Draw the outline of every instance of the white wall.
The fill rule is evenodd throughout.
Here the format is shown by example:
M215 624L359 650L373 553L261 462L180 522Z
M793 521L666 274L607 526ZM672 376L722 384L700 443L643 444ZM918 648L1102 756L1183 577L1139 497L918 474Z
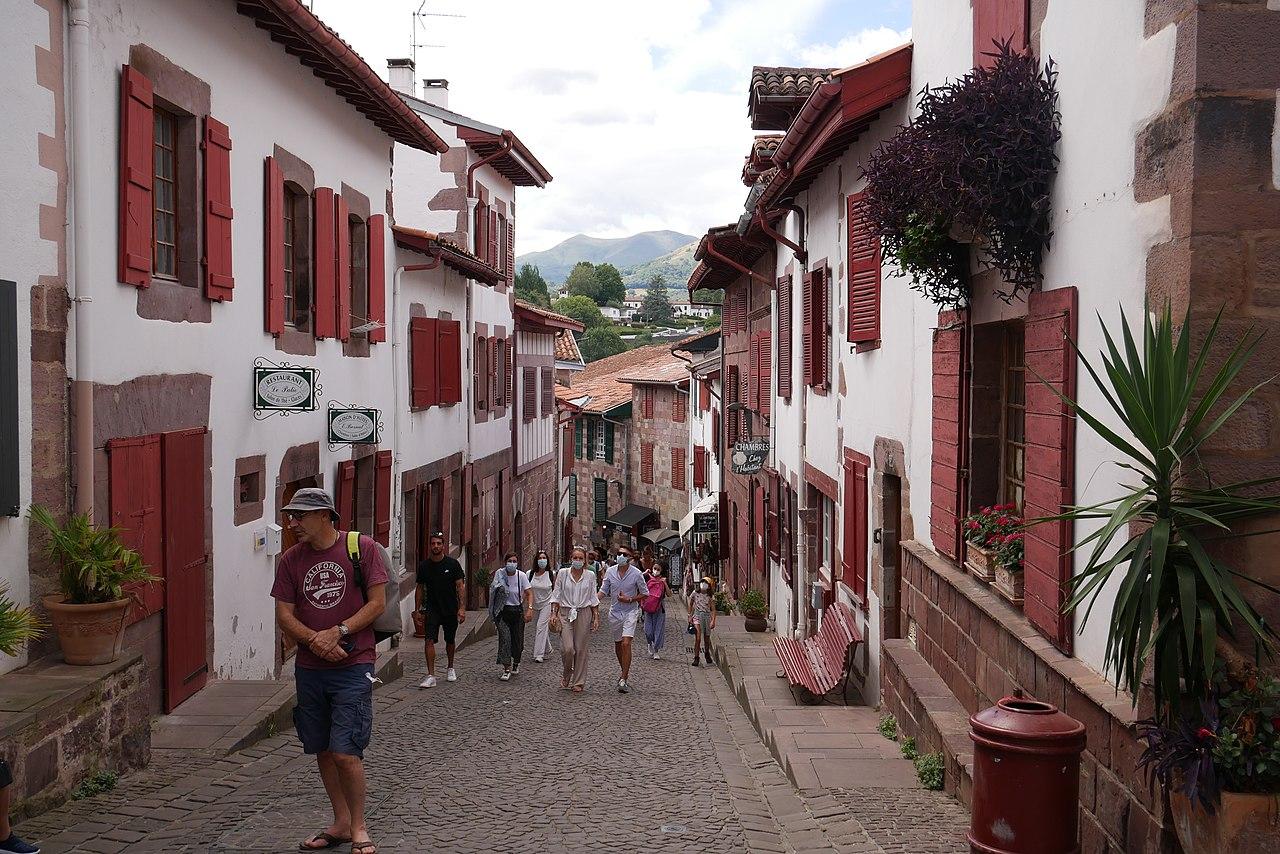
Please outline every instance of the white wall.
M536 358L541 361L534 369L534 395L537 417L530 421L523 421L524 376L523 365L517 365L516 382L514 398L515 408L512 415L516 420L518 433L517 448L518 454L517 465L521 467L545 457L555 450L555 410L543 412L542 380L543 362L550 369L554 359L553 346L554 338L550 334L518 332L516 338L517 359Z
M37 145L41 134L56 138L54 94L36 84L36 46L48 48L50 26L47 11L30 2L7 9L0 53L0 103L5 104L5 130L0 139L0 186L5 187L6 199L0 210L0 279L15 281L17 294L19 467L21 517L0 516L0 582L8 586L9 597L20 606L30 603L28 563L28 524L25 514L31 499L31 468L32 428L30 350L31 289L41 275L56 276L58 272L57 245L40 238L41 205L55 206L58 199L58 176L40 165ZM0 674L26 663L25 650L16 658L0 654Z

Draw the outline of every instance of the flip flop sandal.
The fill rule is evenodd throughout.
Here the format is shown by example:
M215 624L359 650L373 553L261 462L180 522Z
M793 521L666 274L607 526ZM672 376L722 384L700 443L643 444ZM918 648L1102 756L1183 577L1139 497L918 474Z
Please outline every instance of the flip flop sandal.
M318 832L298 846L298 850L303 851L314 851L327 850L335 847L339 845L351 842L350 838L343 838L335 836L326 832ZM320 846L314 846L307 843L322 841L326 844Z
M371 840L358 843L352 843L351 850L351 854L377 854L376 846Z

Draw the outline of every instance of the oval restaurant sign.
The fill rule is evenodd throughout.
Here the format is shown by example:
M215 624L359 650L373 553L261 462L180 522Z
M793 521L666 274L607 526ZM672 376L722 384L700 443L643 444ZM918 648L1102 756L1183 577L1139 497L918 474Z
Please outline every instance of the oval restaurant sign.
M317 371L313 368L254 367L254 411L312 411L316 409L315 383Z
M375 444L379 443L378 430L379 411L375 409L351 408L353 409L329 409L329 442L333 444L345 443L352 444Z

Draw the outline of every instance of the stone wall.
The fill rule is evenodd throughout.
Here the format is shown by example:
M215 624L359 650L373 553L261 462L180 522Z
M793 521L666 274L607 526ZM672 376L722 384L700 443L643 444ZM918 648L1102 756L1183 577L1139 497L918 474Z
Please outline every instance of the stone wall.
M987 587L916 541L903 543L901 590L903 640L885 640L881 663L881 685L885 710L895 715L903 735L916 737L922 752L943 752L947 758L946 789L968 806L972 796L972 744L968 737L967 716L1015 692L1055 705L1086 726L1087 742L1080 773L1080 829L1082 854L1119 851L1135 854L1173 850L1172 833L1165 828L1166 803L1162 793L1147 786L1135 763L1141 752L1132 724L1147 712L1084 664L1059 652L1018 612Z
M77 784L97 771L123 772L144 767L149 762L151 741L148 696L142 653L135 650L109 665L82 667L67 665L57 657L44 658L19 671L0 678L0 695L6 710L22 706L22 711L0 711L0 753L13 770L12 813L15 817L30 817L64 802Z
M576 475L576 515L573 519L574 544L591 546L603 542L601 527L593 518L593 484L595 478L603 478L607 485L607 510L610 515L619 511L628 503L626 489L628 447L632 421L615 423L615 440L614 463L609 463L603 459L573 458L570 474Z
M558 498L556 461L554 457L547 462L533 467L518 474L515 481L514 505L516 513L520 514L520 524L516 531L520 536L514 547L519 555L522 568L532 571L534 556L537 550L544 549L549 553L552 568L568 559L567 555L557 555L557 520Z
M658 527L669 528L673 519L677 522L689 512L690 481L692 474L688 457L689 433L688 394L671 386L636 384L633 395L631 439L628 446L630 457L629 486L631 503L655 509L659 517ZM685 456L683 490L673 487L672 448L680 448ZM653 447L653 483L644 483L641 470L641 445L650 442ZM674 421L673 406L676 395L684 399L686 406L684 421ZM642 399L647 389L653 395L652 417L643 417Z

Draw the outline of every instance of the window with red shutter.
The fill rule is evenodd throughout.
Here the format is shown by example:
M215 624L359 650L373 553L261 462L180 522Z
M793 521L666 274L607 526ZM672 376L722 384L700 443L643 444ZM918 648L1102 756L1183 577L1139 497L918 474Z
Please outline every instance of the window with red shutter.
M867 514L867 494L869 458L862 454L846 449L844 462L843 533L843 581L859 599L864 609L867 605L867 571L868 549Z
M673 447L671 450L672 480L672 488L678 491L684 491L686 480L685 467L685 448L681 447Z
M439 365L439 354L437 338L437 328L439 321L433 318L415 317L410 319L410 365L411 409L425 409L442 401L438 383Z
M529 422L537 418L537 369L533 367L524 367L522 373L523 410L522 417L523 421Z
M830 384L831 328L829 268L822 266L813 271L811 279L813 314L812 322L814 339L813 354L814 388L821 390L827 390Z
M710 380L707 378L696 380L698 391L698 408L700 413L704 413L708 411L710 407Z
M489 389L488 368L488 343L485 337L477 334L474 338L473 365L473 391L475 407L478 411L485 411L488 407L488 393Z
M758 410L762 416L769 416L771 412L772 386L771 381L772 340L769 330L759 332L758 341L758 370L757 379L758 389L757 394L759 403Z
M392 485L392 468L393 454L391 450L381 450L376 453L374 509L375 524L374 529L374 539L383 546L388 546L390 542Z
M143 287L150 286L153 260L153 181L154 113L152 82L140 72L128 65L123 65L121 80L121 108L119 174L119 256L118 273L120 282Z
M769 476L767 483L769 495L766 514L766 533L768 553L776 559L781 559L781 528L780 519L781 497L780 475L775 472Z
M747 390L746 399L748 408L754 411L759 410L759 386L758 382L759 368L759 350L760 340L758 335L753 335L749 340L749 359L747 381Z
M508 220L506 228L506 242L505 249L506 257L505 261L506 273L506 283L509 288L514 287L515 269L514 232L514 224L513 220Z
M387 288L385 248L385 214L376 214L369 217L367 223L368 305L367 320L384 325L379 328L371 330L368 337L371 343L384 342L386 338L386 292Z
M751 432L750 409L740 411L740 416L738 420L739 427L738 440L743 441L748 441L751 437ZM739 400L744 401L748 398L748 378L744 375L741 379L741 388Z
M995 43L1009 40L1014 50L1025 49L1028 45L1029 17L1029 0L972 0L973 18L973 61L975 66L988 67L994 63L992 57L986 55L996 51Z
M474 210L473 234L474 240L473 253L483 261L486 257L488 242L488 229L489 223L488 206L479 201Z
M695 445L693 449L693 458L692 462L693 472L693 487L699 489L705 489L707 485L707 474L706 467L707 463L705 446Z
M802 345L803 367L802 376L805 386L815 386L815 327L812 280L813 276L811 272L804 272L802 279Z
M313 196L313 240L314 258L311 266L314 272L315 304L314 308L315 330L316 337L321 339L337 337L336 257L334 217L335 213L334 192L330 187L316 187Z
M487 233L488 242L486 259L490 266L497 267L499 263L499 238L498 215L497 210L490 210L489 219L489 227Z
M282 172L275 158L269 156L265 160L265 259L265 330L275 336L284 332L285 318L284 207L284 185Z
M778 388L777 393L780 398L790 400L792 393L792 283L791 275L778 278L778 318L777 322L778 340L777 346L778 360L777 383Z
M439 404L446 406L461 402L462 397L461 388L461 325L459 321L445 320L438 320L436 324L436 345L437 351L436 360L437 372L436 385Z
M933 404L930 532L933 549L957 562L961 557L960 520L963 515L961 469L964 437L962 427L964 362L966 325L964 311L941 312L933 336L932 379Z
M653 460L654 448L652 443L644 442L641 446L641 475L642 483L651 485L654 481L653 466Z
M718 461L721 457L721 423L720 410L716 408L711 412L712 428L712 452Z
M543 417L551 415L554 410L554 384L553 369L549 367L541 367L541 402L542 406L541 413Z
M211 116L205 116L203 149L204 169L204 252L203 259L206 297L212 300L231 301L234 284L232 244L232 228L233 210L231 202L230 153L232 145L228 127Z
M881 254L879 237L867 216L864 203L864 192L849 195L847 202L848 250L847 339L850 343L872 345L880 339Z
M678 389L672 391L673 396L672 401L672 420L677 423L682 423L686 421L687 400L686 396Z
M348 202L339 194L335 194L335 264L336 306L338 330L338 338L342 341L348 341L351 335L351 232L349 224L350 214Z

